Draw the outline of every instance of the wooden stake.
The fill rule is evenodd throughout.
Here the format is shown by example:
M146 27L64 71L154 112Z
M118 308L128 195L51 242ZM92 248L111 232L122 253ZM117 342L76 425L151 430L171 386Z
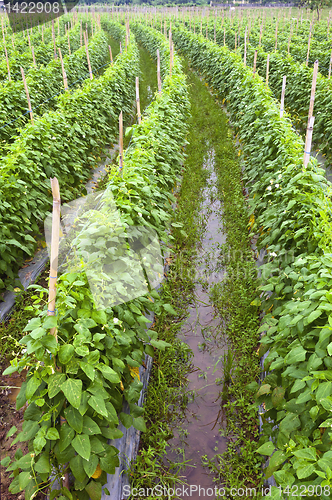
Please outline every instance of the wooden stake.
M30 114L31 123L34 124L32 108L31 109L31 105L29 93L27 85L23 68L21 66L21 72L23 81L26 94L28 105L29 114Z
M254 62L253 73L254 78L256 73L256 72L257 56L258 52L259 51L255 50L254 57Z
M82 30L83 32L82 27L82 22L81 20L80 35L80 47L82 47Z
M284 111L284 102L286 86L286 76L283 76L282 92L281 97L280 115L280 118L282 118Z
M34 48L35 47L31 46L31 51L33 60L33 64L35 68L36 67L36 63L35 59Z
M306 134L305 147L303 163L304 163L304 168L306 168L310 160L311 148L312 141L313 129L315 117L311 116L308 121L308 125Z
M84 34L84 40L85 44L86 54L88 65L89 73L91 81L93 78L93 76L90 62L88 49L88 45L85 31Z
M111 47L109 44L109 48L110 60L112 66L113 64L113 60Z
M52 227L51 251L50 262L50 270L49 293L48 309L47 314L49 316L54 316L55 314L56 289L58 265L59 246L60 224L60 206L61 202L60 197L59 184L57 178L50 178L53 198ZM51 328L50 333L57 339L57 328Z
M4 45L5 54L7 67L8 76L8 80L11 81L10 69L9 64L8 56L7 52L6 45Z
M64 87L65 91L68 91L68 85L66 73L64 67L62 55L61 50L62 49L58 48L61 64L62 71L63 77Z
M216 25L214 22L214 43L216 43Z
M68 47L69 55L71 55L71 51L70 40L69 30L67 31L68 43Z
M160 68L160 56L159 49L157 49L157 72L158 90L160 94L162 87L161 79Z
M235 32L235 42L234 49L236 52L237 46L237 32Z
M121 110L119 117L119 166L121 172L123 168L123 115Z
M331 75L332 59L332 50L331 53L329 67L329 72L328 77L329 81L331 79Z
M56 43L55 39L54 26L54 20L52 20L52 34L54 46L54 58L57 59Z
M315 97L316 86L318 70L318 60L316 60L314 64L313 77L312 82L311 95L309 107L308 120L313 116L314 103Z
M137 108L138 124L142 123L141 122L141 116L140 105L139 88L139 77L136 77L136 98Z
M278 19L276 25L275 40L275 52L277 51L277 47L278 33Z
M42 43L44 43L44 24L42 24Z
M244 65L246 68L246 64L247 48L247 26L245 30L244 48Z
M226 30L224 26L224 46L226 46Z
M267 57L266 75L266 86L268 85L269 73L269 64L270 54L268 54Z

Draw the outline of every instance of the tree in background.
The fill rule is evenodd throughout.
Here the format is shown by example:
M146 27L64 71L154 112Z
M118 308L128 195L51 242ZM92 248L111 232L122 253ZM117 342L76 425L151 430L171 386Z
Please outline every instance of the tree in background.
M317 13L318 20L319 22L321 9L325 7L331 7L332 5L332 0L295 0L294 3L295 6L308 8L312 11L316 10L318 12Z

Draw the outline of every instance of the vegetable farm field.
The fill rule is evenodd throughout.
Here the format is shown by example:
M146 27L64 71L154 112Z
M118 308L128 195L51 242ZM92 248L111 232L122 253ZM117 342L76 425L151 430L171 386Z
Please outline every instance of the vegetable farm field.
M1 500L94 500L214 498L332 499L332 12L282 7L222 7L208 7L78 6L52 20L29 23L28 16L18 31L7 13L0 13L2 29L0 71L0 413Z

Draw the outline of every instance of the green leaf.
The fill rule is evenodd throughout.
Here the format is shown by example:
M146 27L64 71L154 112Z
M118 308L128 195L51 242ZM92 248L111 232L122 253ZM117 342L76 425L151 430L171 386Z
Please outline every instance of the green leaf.
M32 318L24 329L23 331L32 331L35 329L39 328L41 325L41 319L36 317L34 318Z
M19 486L21 490L24 490L30 481L31 479L31 475L30 471L24 471L19 474Z
M109 380L111 383L115 383L116 384L120 382L120 378L117 372L116 372L111 368L108 366L104 364L101 363L96 366L99 369L103 375L105 379Z
M57 326L57 317L55 316L49 316L44 320L43 324L43 328L46 330L50 329L58 327Z
M74 408L78 409L80 405L81 400L82 388L82 381L80 380L76 380L72 378L68 378L61 386L61 389L69 402Z
M271 386L270 384L263 384L258 391L256 395L257 398L265 394L268 394L270 392Z
M97 466L99 462L99 458L94 454L92 454L89 461L83 459L83 466L86 473L88 477L90 477L95 473Z
M115 429L103 427L101 427L101 432L104 437L111 440L116 439L123 437L123 432L119 429Z
M98 323L103 325L107 324L107 316L105 312L100 310L101 311L97 311L93 310L91 315L92 319Z
M83 458L87 460L89 460L91 452L91 448L89 436L85 434L79 434L73 439L72 443L71 443L76 452Z
M146 432L146 425L143 417L141 416L139 417L133 418L133 427L138 430L142 432Z
M69 361L72 357L74 353L74 346L70 344L66 344L61 346L58 355L60 363L65 364L69 362Z
M271 456L275 449L275 446L270 440L259 447L256 451L258 453L262 455Z
M121 412L119 415L120 420L122 423L127 429L131 427L133 423L133 417L127 413Z
M5 458L1 460L0 464L4 467L7 467L11 461L11 458L8 456L5 457Z
M176 316L177 314L173 307L169 304L163 304L163 307L165 311L172 315Z
M17 430L16 426L12 426L9 431L8 431L6 435L6 439L7 439L15 434Z
M92 480L86 485L85 489L89 496L90 496L91 500L101 500L102 488L102 484L93 480Z
M312 311L307 318L307 324L309 324L311 323L319 317L323 312L323 310L317 309L313 311ZM305 477L307 476L302 476Z
M46 435L46 439L55 440L59 439L60 437L57 429L53 427L52 427L50 428L49 428Z
M35 466L35 470L40 473L48 473L51 471L49 455L48 453L43 453L39 459Z
M79 482L83 482L86 478L86 474L83 467L83 460L81 456L77 455L71 459L70 462L70 467L74 476Z
M296 347L291 350L286 356L284 359L284 363L289 365L298 363L305 360L307 351L301 346L300 347Z
M152 339L151 341L151 345L161 350L165 350L166 347L170 347L172 345L162 340L156 340Z
M57 395L60 391L61 390L61 386L64 382L66 379L66 375L62 373L60 374L54 374L49 377L48 384L48 394L51 399Z
M83 417L79 412L79 411L71 406L68 406L70 407L64 409L64 415L68 423L76 432L81 433L83 428Z
M83 419L83 428L82 432L85 434L90 435L101 434L101 430L97 423L94 421L88 416L84 416Z
M294 455L298 458L316 461L317 453L316 454L316 450L314 447L302 449L295 451L294 450Z
M313 464L302 464L304 465L300 465L296 470L297 475L299 479L302 479L311 476L315 469L315 465Z
M89 398L88 403L96 412L104 417L108 418L108 412L107 412L103 398L100 396L94 395Z
M285 393L285 389L281 387L277 387L273 390L272 395L272 403L274 407L276 407L283 401Z
M29 378L27 382L26 395L27 400L31 398L34 394L41 384L41 380L34 376L33 376Z
M93 381L95 377L95 369L88 363L81 361L79 363L80 367L91 381Z
M73 439L75 435L75 432L73 428L68 425L68 423L63 423L60 428L60 433L59 450L60 452L66 449L69 445Z

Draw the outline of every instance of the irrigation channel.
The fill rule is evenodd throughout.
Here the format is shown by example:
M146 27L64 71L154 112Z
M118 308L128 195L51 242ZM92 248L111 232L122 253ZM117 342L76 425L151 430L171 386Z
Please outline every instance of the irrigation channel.
M175 217L176 221L183 224L183 230L177 232L167 281L164 285L164 291L179 315L170 323L158 317L154 329L158 329L158 335L173 345L166 352L157 354L153 367L145 407L148 430L141 438L141 448L133 470L132 486L149 497L146 491L158 484L166 494L163 498L220 498L211 492L224 487L226 493L231 487L256 486L259 482L260 460L251 450L253 442L257 439L257 412L252 407L252 398L244 387L260 372L257 351L257 309L251 305L257 287L255 265L249 241L247 210L242 182L242 171L228 118L199 76L187 67L187 76L190 89L191 115L186 158ZM184 485L192 486L186 491Z

